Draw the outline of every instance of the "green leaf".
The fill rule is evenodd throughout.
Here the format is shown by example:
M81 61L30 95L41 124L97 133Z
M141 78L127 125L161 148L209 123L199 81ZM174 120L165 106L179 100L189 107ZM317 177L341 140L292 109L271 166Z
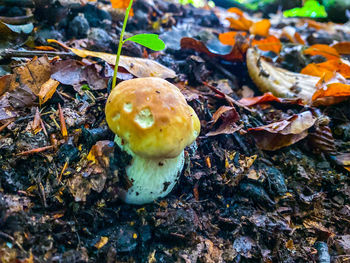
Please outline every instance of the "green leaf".
M161 40L157 34L138 34L124 40L124 42L129 41L131 41L137 43L155 51L159 51L164 49L165 47L165 43Z
M325 10L325 7L321 5L315 0L307 0L302 8L295 8L288 10L284 11L283 14L286 17L304 17L319 18L323 18L327 17L327 14Z

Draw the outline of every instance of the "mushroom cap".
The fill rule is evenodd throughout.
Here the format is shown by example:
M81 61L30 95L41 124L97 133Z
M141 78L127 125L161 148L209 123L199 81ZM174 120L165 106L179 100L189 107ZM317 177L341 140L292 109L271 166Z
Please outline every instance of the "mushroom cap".
M106 118L108 124L111 130L121 138L123 143L134 153L144 158L156 159L159 158L174 158L180 154L186 146L190 145L200 133L200 122L195 112L187 103L185 98L176 86L161 78L149 77L147 78L138 78L121 82L112 91L108 98L105 110Z

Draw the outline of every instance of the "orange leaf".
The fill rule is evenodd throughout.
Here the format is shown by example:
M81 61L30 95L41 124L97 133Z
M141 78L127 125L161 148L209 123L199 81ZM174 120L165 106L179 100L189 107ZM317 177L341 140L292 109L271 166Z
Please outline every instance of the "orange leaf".
M314 94L312 98L313 101L320 98L327 97L346 97L350 96L350 85L341 83L333 83L323 86L317 90Z
M124 9L126 9L128 7L130 0L110 0L113 8ZM129 15L129 16L133 16L134 12L133 14L133 9L131 9Z
M227 32L219 34L219 39L222 44L227 45L234 45L235 43L235 38L237 34L241 34L242 36L246 36L247 34L246 32L242 32L230 31L231 32Z
M301 73L304 74L321 77L324 73L326 74L325 81L329 81L333 76L333 73L336 72L340 73L344 78L350 78L350 67L349 65L344 63L340 60L332 60L334 59L321 63L317 63L319 64L312 63L306 66L306 67L302 69Z
M339 54L336 49L327 45L323 44L315 44L308 48L309 49L304 50L304 54L313 56L318 55L324 56L325 58L329 60L334 59L339 59Z
M128 7L130 0L111 0L111 3L113 8L126 9Z
M295 32L294 37L298 44L299 43L303 45L305 45L305 41L302 39L301 35L297 32Z
M230 17L227 18L227 19L230 23L230 28L237 30L248 31L250 31L249 30L253 23L252 21L248 19L243 16L241 16L237 19Z
M243 11L238 8L234 7L230 8L227 10L228 12L237 14L239 16L243 16L244 12L243 14Z
M41 86L39 94L38 93L39 101L40 105L41 105L51 98L55 92L59 84L59 82L51 78L47 81Z
M255 23L250 27L249 31L251 34L264 36L268 36L269 31L271 24L269 19L262 19L262 20Z
M331 46L340 54L342 54L346 55L350 54L350 42L340 42L338 43L337 43Z
M333 77L333 72L328 70L324 68L319 67L319 65L314 63L310 63L305 68L304 67L300 73L303 74L314 76L322 77L324 74L324 78L327 82L328 81Z
M260 50L265 51L272 51L276 53L277 55L280 52L282 45L279 39L274 36L270 36L264 39L258 40L253 39L251 45L253 46L257 46Z

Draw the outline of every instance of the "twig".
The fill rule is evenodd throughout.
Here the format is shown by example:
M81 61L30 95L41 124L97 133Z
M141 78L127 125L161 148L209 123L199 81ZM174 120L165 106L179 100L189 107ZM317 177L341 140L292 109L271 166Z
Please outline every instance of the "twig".
M41 56L46 55L52 57L58 56L62 58L68 57L67 58L77 57L74 53L70 52L49 51L45 51L37 50L39 51L25 50L20 50L22 51L10 49L6 49L1 52L0 53L0 58L5 59L3 58L20 57L28 57Z
M224 93L220 91L215 87L206 82L203 81L202 83L206 86L208 87L217 94L221 96L224 100L225 98L229 104L233 105L233 104L239 107L243 108L248 111L251 112L255 112L255 111L240 103L234 99L230 97Z
M29 16L20 16L12 17L0 16L0 21L6 23L14 25L19 25L24 24L30 22L33 18L35 16L31 15L27 15Z
M33 154L38 153L54 148L54 146L50 145L51 146L47 146L43 147L30 150L18 153L17 156L20 156Z
M9 125L14 121L12 120L9 121L4 124L5 125L0 126L0 133L2 131Z

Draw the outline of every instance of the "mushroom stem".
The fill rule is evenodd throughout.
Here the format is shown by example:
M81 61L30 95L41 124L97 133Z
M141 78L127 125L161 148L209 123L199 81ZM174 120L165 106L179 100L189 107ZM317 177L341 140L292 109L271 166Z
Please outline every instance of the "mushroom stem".
M123 150L133 157L130 165L126 167L126 174L132 185L121 198L127 203L140 205L153 202L154 200L165 196L173 189L181 174L185 159L183 150L177 157L164 159L164 158L158 159L160 158L154 159L144 158L133 153L127 145L121 143L121 139L117 135L115 138L115 143Z

